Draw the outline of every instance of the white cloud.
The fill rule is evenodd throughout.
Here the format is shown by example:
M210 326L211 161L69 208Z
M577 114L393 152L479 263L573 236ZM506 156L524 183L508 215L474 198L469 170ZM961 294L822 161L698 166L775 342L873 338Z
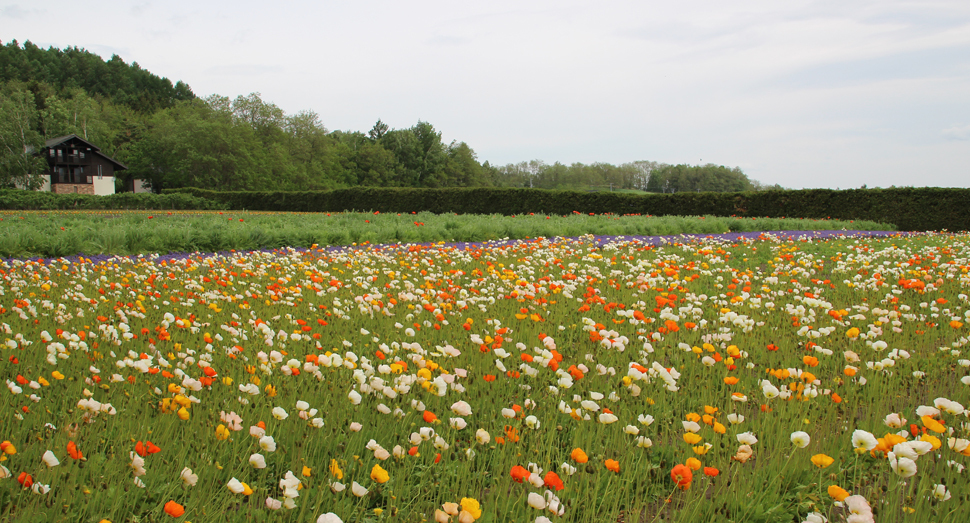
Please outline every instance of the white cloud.
M37 9L25 9L15 4L0 7L0 18L24 19L31 15L39 14L43 13L43 10Z
M950 140L965 141L970 139L970 125L965 125L963 126L953 126L942 131L942 135L945 139Z

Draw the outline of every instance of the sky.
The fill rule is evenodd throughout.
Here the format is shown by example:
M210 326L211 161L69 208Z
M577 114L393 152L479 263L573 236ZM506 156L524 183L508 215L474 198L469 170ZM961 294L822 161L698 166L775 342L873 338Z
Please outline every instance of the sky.
M288 113L314 110L329 130L368 131L379 118L394 129L429 121L447 141L466 141L483 161L496 165L539 159L548 163L651 161L740 167L752 180L794 188L841 188L905 186L970 187L970 1L833 0L633 1L332 1L87 1L81 9L76 1L0 0L0 40L56 47L78 46L108 58L115 54L169 80L186 82L197 95L238 96L256 92Z

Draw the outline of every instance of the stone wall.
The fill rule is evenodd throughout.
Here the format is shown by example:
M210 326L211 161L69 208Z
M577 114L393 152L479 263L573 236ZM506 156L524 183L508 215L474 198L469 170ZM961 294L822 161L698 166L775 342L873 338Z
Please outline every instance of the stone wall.
M93 184L63 184L59 183L57 184L53 184L53 192L60 194L75 194L73 193L94 195L95 193Z

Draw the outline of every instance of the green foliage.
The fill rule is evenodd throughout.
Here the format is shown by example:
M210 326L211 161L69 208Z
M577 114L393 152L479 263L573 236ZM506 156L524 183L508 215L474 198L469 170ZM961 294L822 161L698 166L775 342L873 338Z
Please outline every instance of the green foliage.
M646 191L663 193L692 192L740 192L753 190L754 186L738 167L733 169L708 163L702 166L692 166L684 164L663 166L652 171L646 187Z
M15 40L0 47L0 82L16 81L26 84L44 84L51 87L57 92L81 89L90 95L129 107L138 112L148 113L174 105L177 101L194 99L194 94L186 84L178 82L174 85L166 78L161 78L139 67L137 63L127 64L116 54L106 62L98 55L76 47L61 50L52 47L46 50L40 48L28 41L22 47Z
M224 209L225 205L213 200L209 200L189 194L180 193L161 195L142 193L121 193L104 196L77 194L57 194L49 192L42 192L15 190L0 190L0 209L5 210L117 210L121 209L146 210L215 210Z
M40 178L34 175L46 166L44 161L32 153L41 147L43 141L35 129L38 117L34 100L29 92L18 89L2 89L0 93L0 133L0 188L16 186L33 189L41 184Z
M910 188L836 190L778 190L735 193L705 193L643 194L500 188L453 188L429 189L374 187L356 187L321 192L223 192L198 189L181 189L198 196L223 202L235 210L297 211L304 212L377 211L385 213L407 213L414 212L519 215L533 213L564 215L573 213L614 214L634 214L660 216L697 215L818 219L865 220L893 224L900 230L914 231L935 230L970 231L970 189Z

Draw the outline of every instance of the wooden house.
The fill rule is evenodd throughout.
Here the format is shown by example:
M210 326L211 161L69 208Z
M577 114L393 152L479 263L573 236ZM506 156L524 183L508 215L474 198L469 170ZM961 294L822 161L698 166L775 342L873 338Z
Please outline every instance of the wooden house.
M40 175L45 180L41 190L59 193L75 193L97 195L115 194L115 172L127 169L125 165L102 153L100 148L73 134L45 141L45 148L38 153L47 159L48 171Z

